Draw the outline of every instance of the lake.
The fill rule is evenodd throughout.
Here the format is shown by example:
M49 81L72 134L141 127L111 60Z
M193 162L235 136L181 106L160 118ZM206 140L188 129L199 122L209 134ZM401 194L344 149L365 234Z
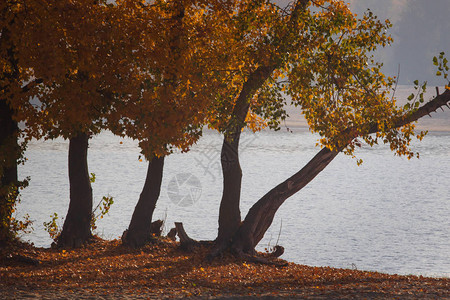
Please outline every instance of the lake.
M448 190L448 179L450 175L450 131L430 131L423 141L414 143L414 150L420 152L420 159L398 158L384 145L371 148L364 146L355 153L365 161L358 168L356 160L341 154L305 188L287 200L278 212L271 227L258 247L259 251L277 243L285 247L284 259L306 265L353 268L391 273L450 277L450 194ZM220 161L221 135L211 131L205 131L204 135L188 154L175 153L166 159L161 194L153 219L165 219L165 232L173 227L173 222L183 222L187 233L195 239L214 239L217 233L218 210L222 189ZM97 234L106 239L119 238L128 225L145 179L147 163L139 160L139 149L135 141L116 137L107 131L90 140L89 157L89 171L96 174L96 181L93 185L95 205L106 195L114 196L115 201L108 215L98 221ZM292 132L283 127L279 132L264 131L257 133L244 132L241 142L240 155L243 172L241 208L243 218L251 206L268 191L300 169L320 150L315 144L318 137L302 127L288 125ZM50 247L51 240L42 224L55 212L61 217L65 216L68 206L69 192L67 164L68 142L61 139L51 141L32 141L26 153L27 163L19 168L19 177L31 176L30 186L22 192L22 201L18 206L18 215L28 213L34 222L34 232L21 237L40 247ZM449 111L437 115L435 124L447 128Z

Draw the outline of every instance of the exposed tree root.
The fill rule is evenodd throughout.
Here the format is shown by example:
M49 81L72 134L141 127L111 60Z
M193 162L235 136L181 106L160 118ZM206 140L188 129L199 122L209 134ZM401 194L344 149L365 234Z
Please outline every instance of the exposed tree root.
M276 249L266 257L257 256L259 255L254 249L251 254L235 248L231 248L229 243L219 243L211 241L197 241L189 237L185 231L182 222L175 222L177 236L180 238L180 248L186 251L193 252L195 248L201 245L208 245L212 247L212 248L207 257L207 261L211 262L214 258L223 257L224 252L228 251L232 252L234 257L238 259L246 261L246 262L273 266L282 267L287 265L287 262L282 261L282 262L273 260L273 258L276 258L280 256L284 253L284 248L281 246L277 246L273 249Z
M146 229L138 231L136 230L133 231L125 230L121 238L122 244L134 249L143 247L145 244L154 242L155 238L161 236L163 223L165 223L161 220L157 220L152 222L150 226L150 230Z
M177 232L176 228L173 228L168 232L167 237L173 241L177 240L176 239Z
M8 261L10 261L23 263L28 265L32 265L36 266L40 264L42 262L39 260L28 256L18 255L10 255L6 257L7 262Z
M274 266L280 267L284 267L288 265L289 264L285 261L277 261L269 259L270 258L261 257L253 255L245 254L241 254L243 255L239 258L243 259L248 262L259 264Z
M157 237L161 236L163 228L164 221L162 220L157 220L153 222L152 221L150 228L150 232L153 236L157 236Z
M231 243L221 242L215 241L213 246L212 249L207 256L207 261L211 262L213 260L218 257L222 257L224 252L229 248L230 244Z
M275 257L277 258L284 254L284 247L283 247L279 245L278 245L273 248L273 251L268 254L268 257Z
M193 251L195 247L199 244L199 242L190 238L185 231L182 222L175 222L175 226L177 234L180 240L180 246L183 250L188 251Z

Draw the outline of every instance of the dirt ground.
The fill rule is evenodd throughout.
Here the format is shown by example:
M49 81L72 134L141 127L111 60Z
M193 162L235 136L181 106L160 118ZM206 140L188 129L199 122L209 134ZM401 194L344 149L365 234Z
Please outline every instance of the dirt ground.
M21 244L6 248L0 249L0 299L150 299L173 298L212 299L356 299L450 299L450 278L428 278L424 277L391 275L374 272L366 272L355 270L305 266L278 260L283 266L260 264L240 260L228 255L208 263L205 258L209 249L201 247L190 253L179 250L178 243L167 240L162 240L138 250L123 247L118 240L111 241L98 240L82 249L73 250L37 248L27 244Z

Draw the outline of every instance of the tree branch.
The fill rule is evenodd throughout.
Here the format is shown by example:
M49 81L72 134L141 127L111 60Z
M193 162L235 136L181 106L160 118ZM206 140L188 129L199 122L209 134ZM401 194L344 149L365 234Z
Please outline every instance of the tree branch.
M267 193L251 207L242 225L236 234L233 247L237 251L243 251L247 253L251 253L262 238L272 222L275 214L279 207L283 204L285 200L299 191L317 176L340 152L346 145L339 150L331 150L326 147L322 149L299 171L283 182L278 185ZM394 129L418 120L422 117L444 106L447 106L450 101L450 89L435 98L419 108L414 112L404 116L394 123ZM374 124L370 126L369 133L375 133L379 131L378 124ZM357 138L356 134L353 138Z

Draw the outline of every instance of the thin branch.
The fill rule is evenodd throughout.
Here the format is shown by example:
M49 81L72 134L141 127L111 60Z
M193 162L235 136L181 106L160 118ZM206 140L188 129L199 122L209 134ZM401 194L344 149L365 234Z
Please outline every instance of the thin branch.
M398 71L396 80L395 85L392 96L391 101L393 101L395 97L395 95L397 88L399 80L400 72L400 64L398 64Z

